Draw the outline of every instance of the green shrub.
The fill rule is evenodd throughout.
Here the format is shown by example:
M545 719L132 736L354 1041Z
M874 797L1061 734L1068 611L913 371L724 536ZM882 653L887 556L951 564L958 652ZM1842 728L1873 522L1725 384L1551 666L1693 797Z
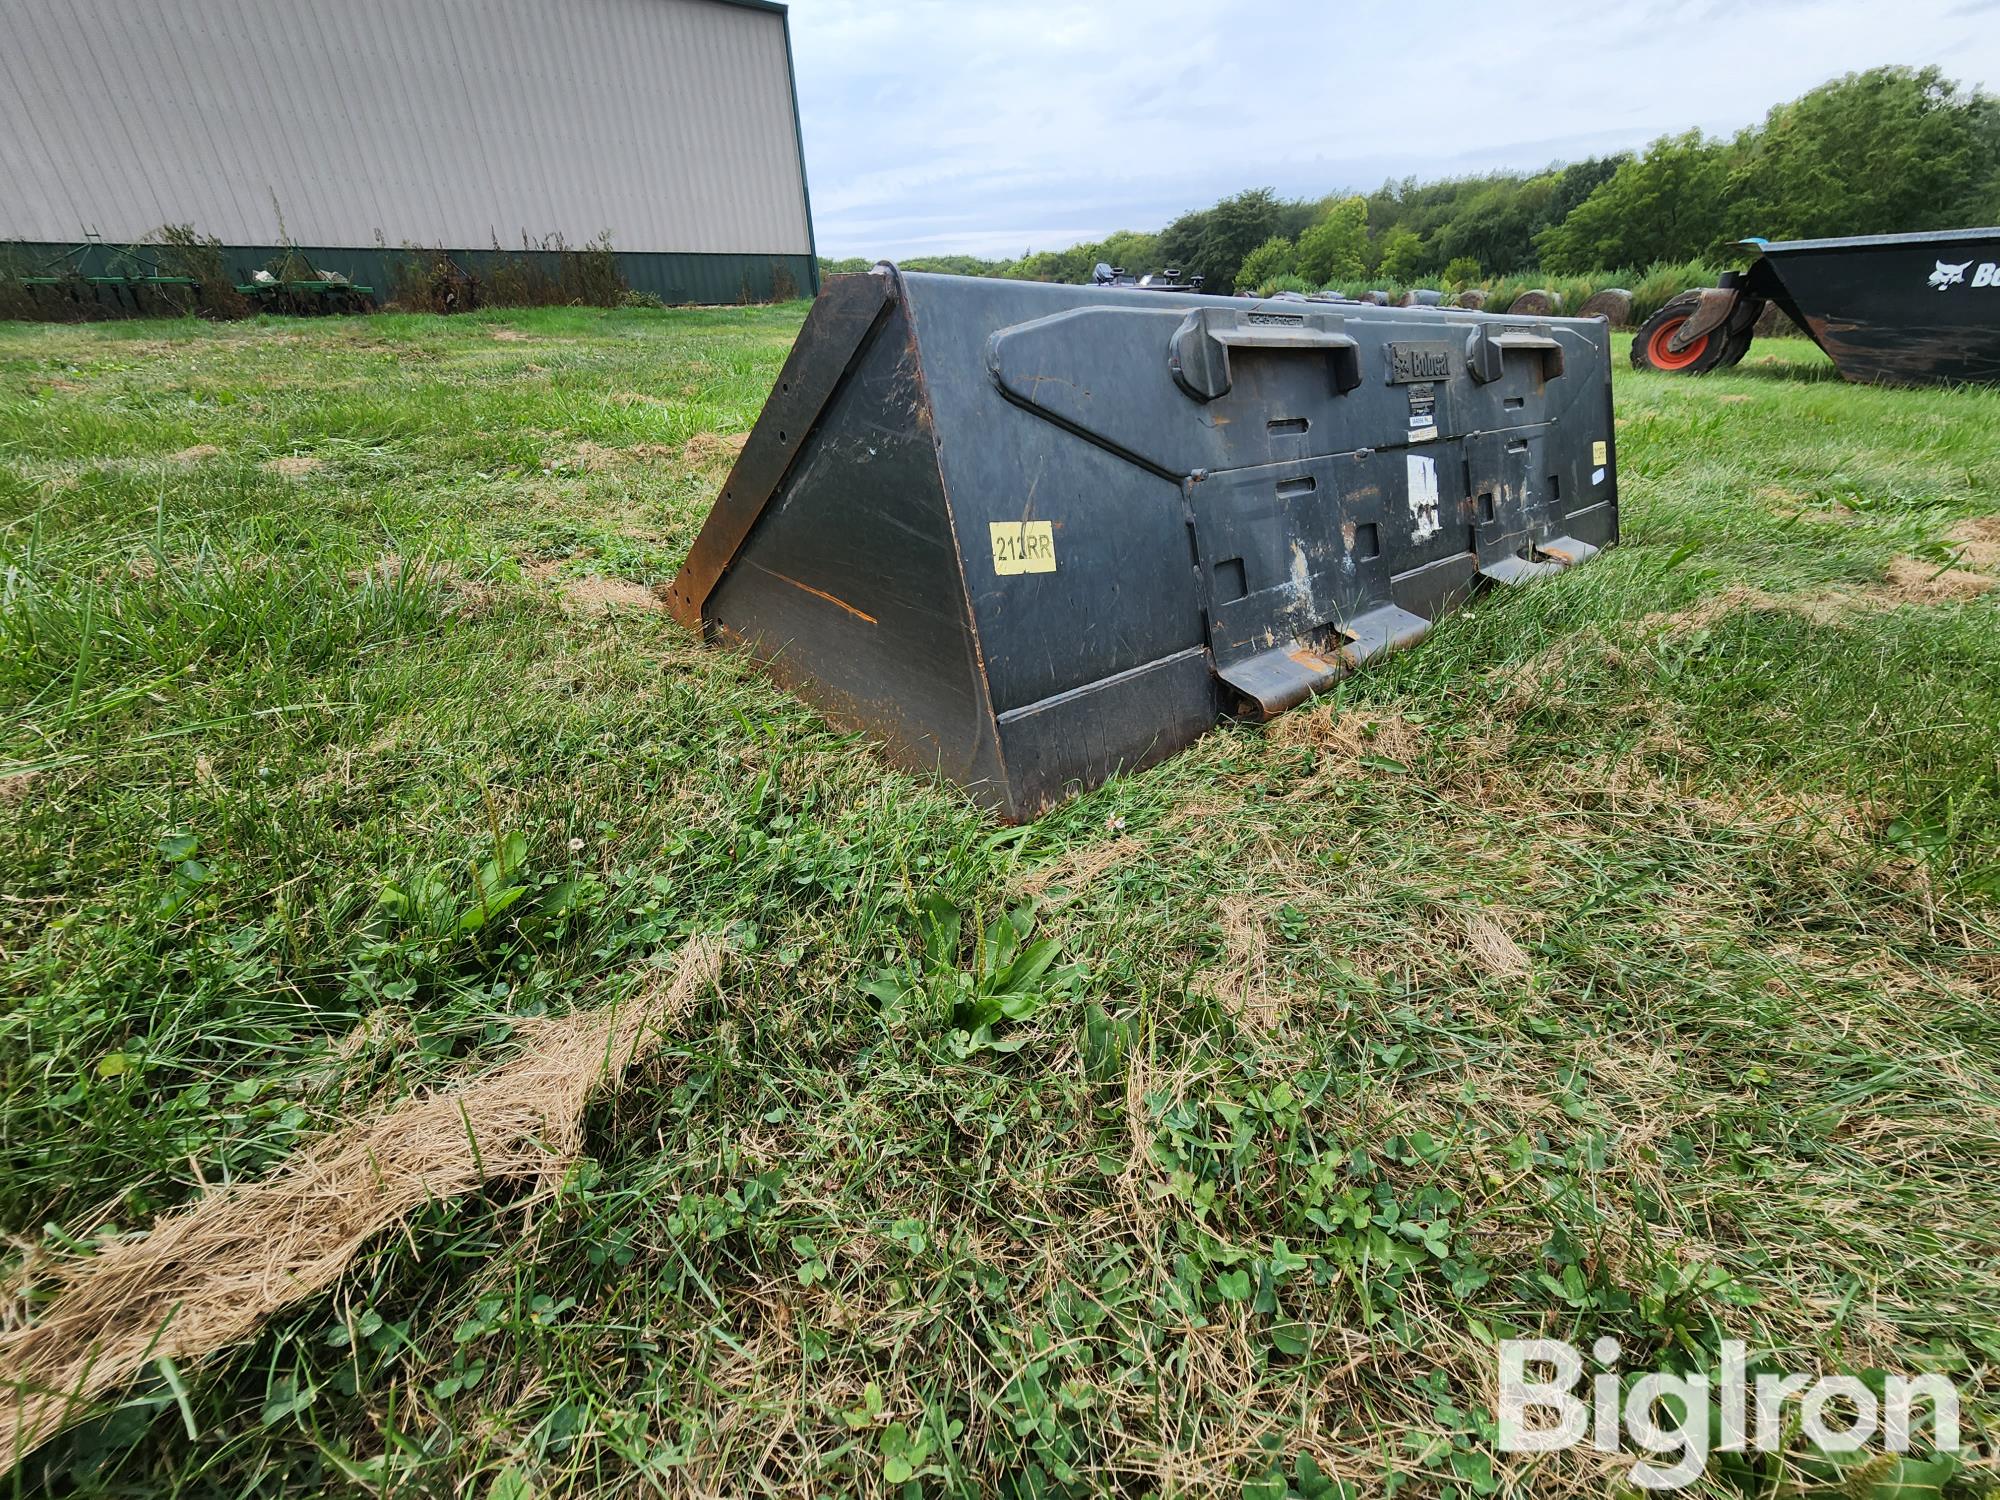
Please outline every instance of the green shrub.
M1675 296L1686 290L1717 285L1722 268L1700 262L1684 262L1657 262L1623 283L1634 294L1633 319L1636 324L1650 317Z
M1460 256L1447 263L1438 279L1452 290L1479 283L1481 279L1481 269L1477 261L1468 256Z
M1486 311L1505 312L1522 293L1535 288L1560 295L1565 313L1573 313L1596 292L1615 287L1630 291L1634 297L1633 320L1640 323L1681 291L1717 285L1722 267L1694 261L1657 264L1643 270L1628 267L1576 274L1534 272L1486 278L1462 276L1465 264L1447 265L1440 276L1341 278L1326 285L1325 290L1357 298L1372 290L1385 291L1393 301L1411 289L1434 289L1452 292L1477 285L1487 293ZM1266 292L1283 289L1290 283L1275 281L1259 289Z
M220 238L198 234L190 224L168 224L158 227L134 252L135 269L144 271L148 258L160 275L190 277L199 284L191 292L191 302L181 310L212 318L236 318L250 315L254 311L248 299L236 290L235 280L223 256Z
M525 236L519 252L502 252L496 242L490 255L490 268L483 279L482 305L513 307L564 305L617 306L627 287L616 261L609 231L573 248L559 232L536 243Z
M390 264L387 288L391 303L399 309L416 312L447 313L471 311L485 303L485 284L473 271L460 265L443 247L431 248L406 242L402 257Z
M1282 236L1272 235L1245 257L1237 276L1241 286L1261 288L1280 277L1293 277L1296 271L1295 250L1292 241Z
M1330 204L1320 218L1299 234L1297 254L1297 271L1308 279L1323 284L1335 278L1361 274L1366 269L1368 249L1367 202L1361 197L1350 197Z
M1305 279L1293 274L1284 274L1268 278L1254 287L1257 296L1270 296L1280 292L1294 292L1302 294L1310 294L1318 289Z

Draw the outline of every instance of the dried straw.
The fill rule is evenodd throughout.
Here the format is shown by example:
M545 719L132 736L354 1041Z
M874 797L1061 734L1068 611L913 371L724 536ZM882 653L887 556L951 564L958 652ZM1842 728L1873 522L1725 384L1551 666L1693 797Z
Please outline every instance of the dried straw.
M225 1186L131 1238L58 1272L58 1297L39 1320L0 1335L0 1387L14 1390L12 1409L0 1410L0 1474L85 1411L94 1397L129 1380L150 1361L195 1359L251 1337L270 1315L333 1284L368 1242L431 1203L471 1193L488 1183L533 1183L530 1200L551 1195L582 1150L584 1111L599 1088L617 1088L629 1066L658 1047L664 1027L719 978L723 947L712 939L697 939L634 1001L516 1027L523 1051L515 1060L457 1089L413 1099L335 1131L268 1180Z

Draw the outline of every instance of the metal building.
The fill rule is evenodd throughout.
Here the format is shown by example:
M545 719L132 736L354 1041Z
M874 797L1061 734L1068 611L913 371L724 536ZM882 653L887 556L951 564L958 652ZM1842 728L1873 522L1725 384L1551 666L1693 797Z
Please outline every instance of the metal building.
M785 6L761 0L234 0L61 0L0 0L0 241L29 256L57 254L95 234L109 246L137 242L169 223L219 238L240 278L294 245L321 267L382 288L404 245L446 250L469 261L561 237L573 248L607 231L629 285L673 301L721 302L816 291L817 277Z

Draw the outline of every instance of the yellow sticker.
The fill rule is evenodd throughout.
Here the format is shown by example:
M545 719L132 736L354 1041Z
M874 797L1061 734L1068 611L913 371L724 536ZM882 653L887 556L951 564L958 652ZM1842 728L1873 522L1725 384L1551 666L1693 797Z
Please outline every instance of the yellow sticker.
M1608 443L1603 440L1593 442L1592 455L1592 461L1594 465L1605 465L1608 461Z
M994 569L999 576L1008 576L1031 573L1053 573L1057 568L1051 521L989 523Z

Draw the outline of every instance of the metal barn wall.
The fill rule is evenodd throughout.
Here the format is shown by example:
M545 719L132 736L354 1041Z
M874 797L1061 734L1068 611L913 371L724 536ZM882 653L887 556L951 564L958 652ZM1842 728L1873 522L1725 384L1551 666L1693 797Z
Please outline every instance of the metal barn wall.
M96 230L109 243L133 242L163 224L188 224L232 247L374 248L408 243L474 251L562 234L573 246L605 230L623 255L736 293L735 272L785 262L803 290L816 279L783 8L708 0L177 0L0 0L0 240L65 246Z

